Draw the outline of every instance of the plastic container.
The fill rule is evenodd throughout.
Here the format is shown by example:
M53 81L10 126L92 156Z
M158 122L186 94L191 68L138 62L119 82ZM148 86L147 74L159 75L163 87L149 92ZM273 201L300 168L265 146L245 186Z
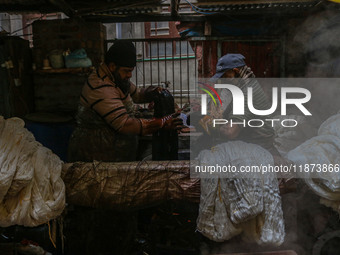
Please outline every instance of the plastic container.
M78 49L65 56L65 64L67 68L71 68L84 67L82 68L90 67L92 66L92 62L87 56L87 54L85 50L83 49Z
M72 118L68 116L63 116L54 114L44 113L32 113L25 116L25 127L34 135L36 140L46 147L52 150L59 158L65 162L67 162L67 153L69 141L71 135L74 129L74 126L72 122Z
M65 66L64 61L63 53L62 50L53 50L49 55L49 60L52 67L52 68L57 69L63 68Z

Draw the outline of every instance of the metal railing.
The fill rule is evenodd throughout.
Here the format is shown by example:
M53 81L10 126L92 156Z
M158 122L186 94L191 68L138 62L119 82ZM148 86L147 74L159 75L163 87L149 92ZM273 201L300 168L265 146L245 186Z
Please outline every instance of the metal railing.
M217 61L221 56L227 53L240 53L246 55L246 61L248 65L252 67L258 77L284 77L284 42L282 38L254 38L250 39L234 38L203 38L191 38L190 41L178 38L160 39L127 39L135 44L137 53L137 65L134 71L131 81L138 86L143 87L150 85L159 85L168 88L170 92L174 95L176 103L181 107L189 101L191 95L196 91L197 81L198 78L209 78L214 74ZM109 48L115 40L106 40L106 47Z

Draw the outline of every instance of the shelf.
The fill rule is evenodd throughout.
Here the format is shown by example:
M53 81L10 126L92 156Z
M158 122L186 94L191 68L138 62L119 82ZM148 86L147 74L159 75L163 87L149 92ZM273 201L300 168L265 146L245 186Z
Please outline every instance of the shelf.
M34 71L35 73L42 74L87 74L94 70L96 68L92 67L85 68L79 67L81 68L70 68L52 69L54 68L48 69L41 69Z

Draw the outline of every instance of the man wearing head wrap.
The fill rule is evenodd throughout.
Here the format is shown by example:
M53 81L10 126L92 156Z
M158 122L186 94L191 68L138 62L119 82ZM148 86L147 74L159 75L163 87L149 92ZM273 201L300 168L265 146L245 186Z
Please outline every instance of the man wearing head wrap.
M132 73L136 64L136 49L132 42L117 40L110 48L105 56L105 61L95 70L89 76L82 90L77 117L77 126L71 138L69 146L69 161L90 161L97 160L114 162L123 161L131 161L136 159L137 143L138 145L137 135L144 135L151 134L160 129L179 129L182 124L181 119L177 118L173 115L166 116L162 118L144 119L136 118L132 115L133 109L133 103L142 103L151 102L156 95L161 91L161 87L149 87L145 89L137 88L130 80Z

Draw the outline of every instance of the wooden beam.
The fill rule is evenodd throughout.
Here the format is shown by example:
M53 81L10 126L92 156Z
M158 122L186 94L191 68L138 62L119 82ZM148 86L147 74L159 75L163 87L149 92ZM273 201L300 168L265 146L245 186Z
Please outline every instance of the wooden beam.
M204 31L204 35L207 36L211 36L212 31L211 27L211 23L210 21L206 21L205 24Z
M171 0L171 15L173 18L178 17L179 4L179 0Z
M127 22L150 22L155 21L153 22L160 21L184 21L197 22L201 22L206 20L206 17L203 15L182 15L175 17L173 17L169 14L164 15L164 14L149 15L145 14L140 14L138 15L115 16L113 15L88 15L82 16L83 19L87 21L96 21L104 23L113 23L118 22L122 23Z

